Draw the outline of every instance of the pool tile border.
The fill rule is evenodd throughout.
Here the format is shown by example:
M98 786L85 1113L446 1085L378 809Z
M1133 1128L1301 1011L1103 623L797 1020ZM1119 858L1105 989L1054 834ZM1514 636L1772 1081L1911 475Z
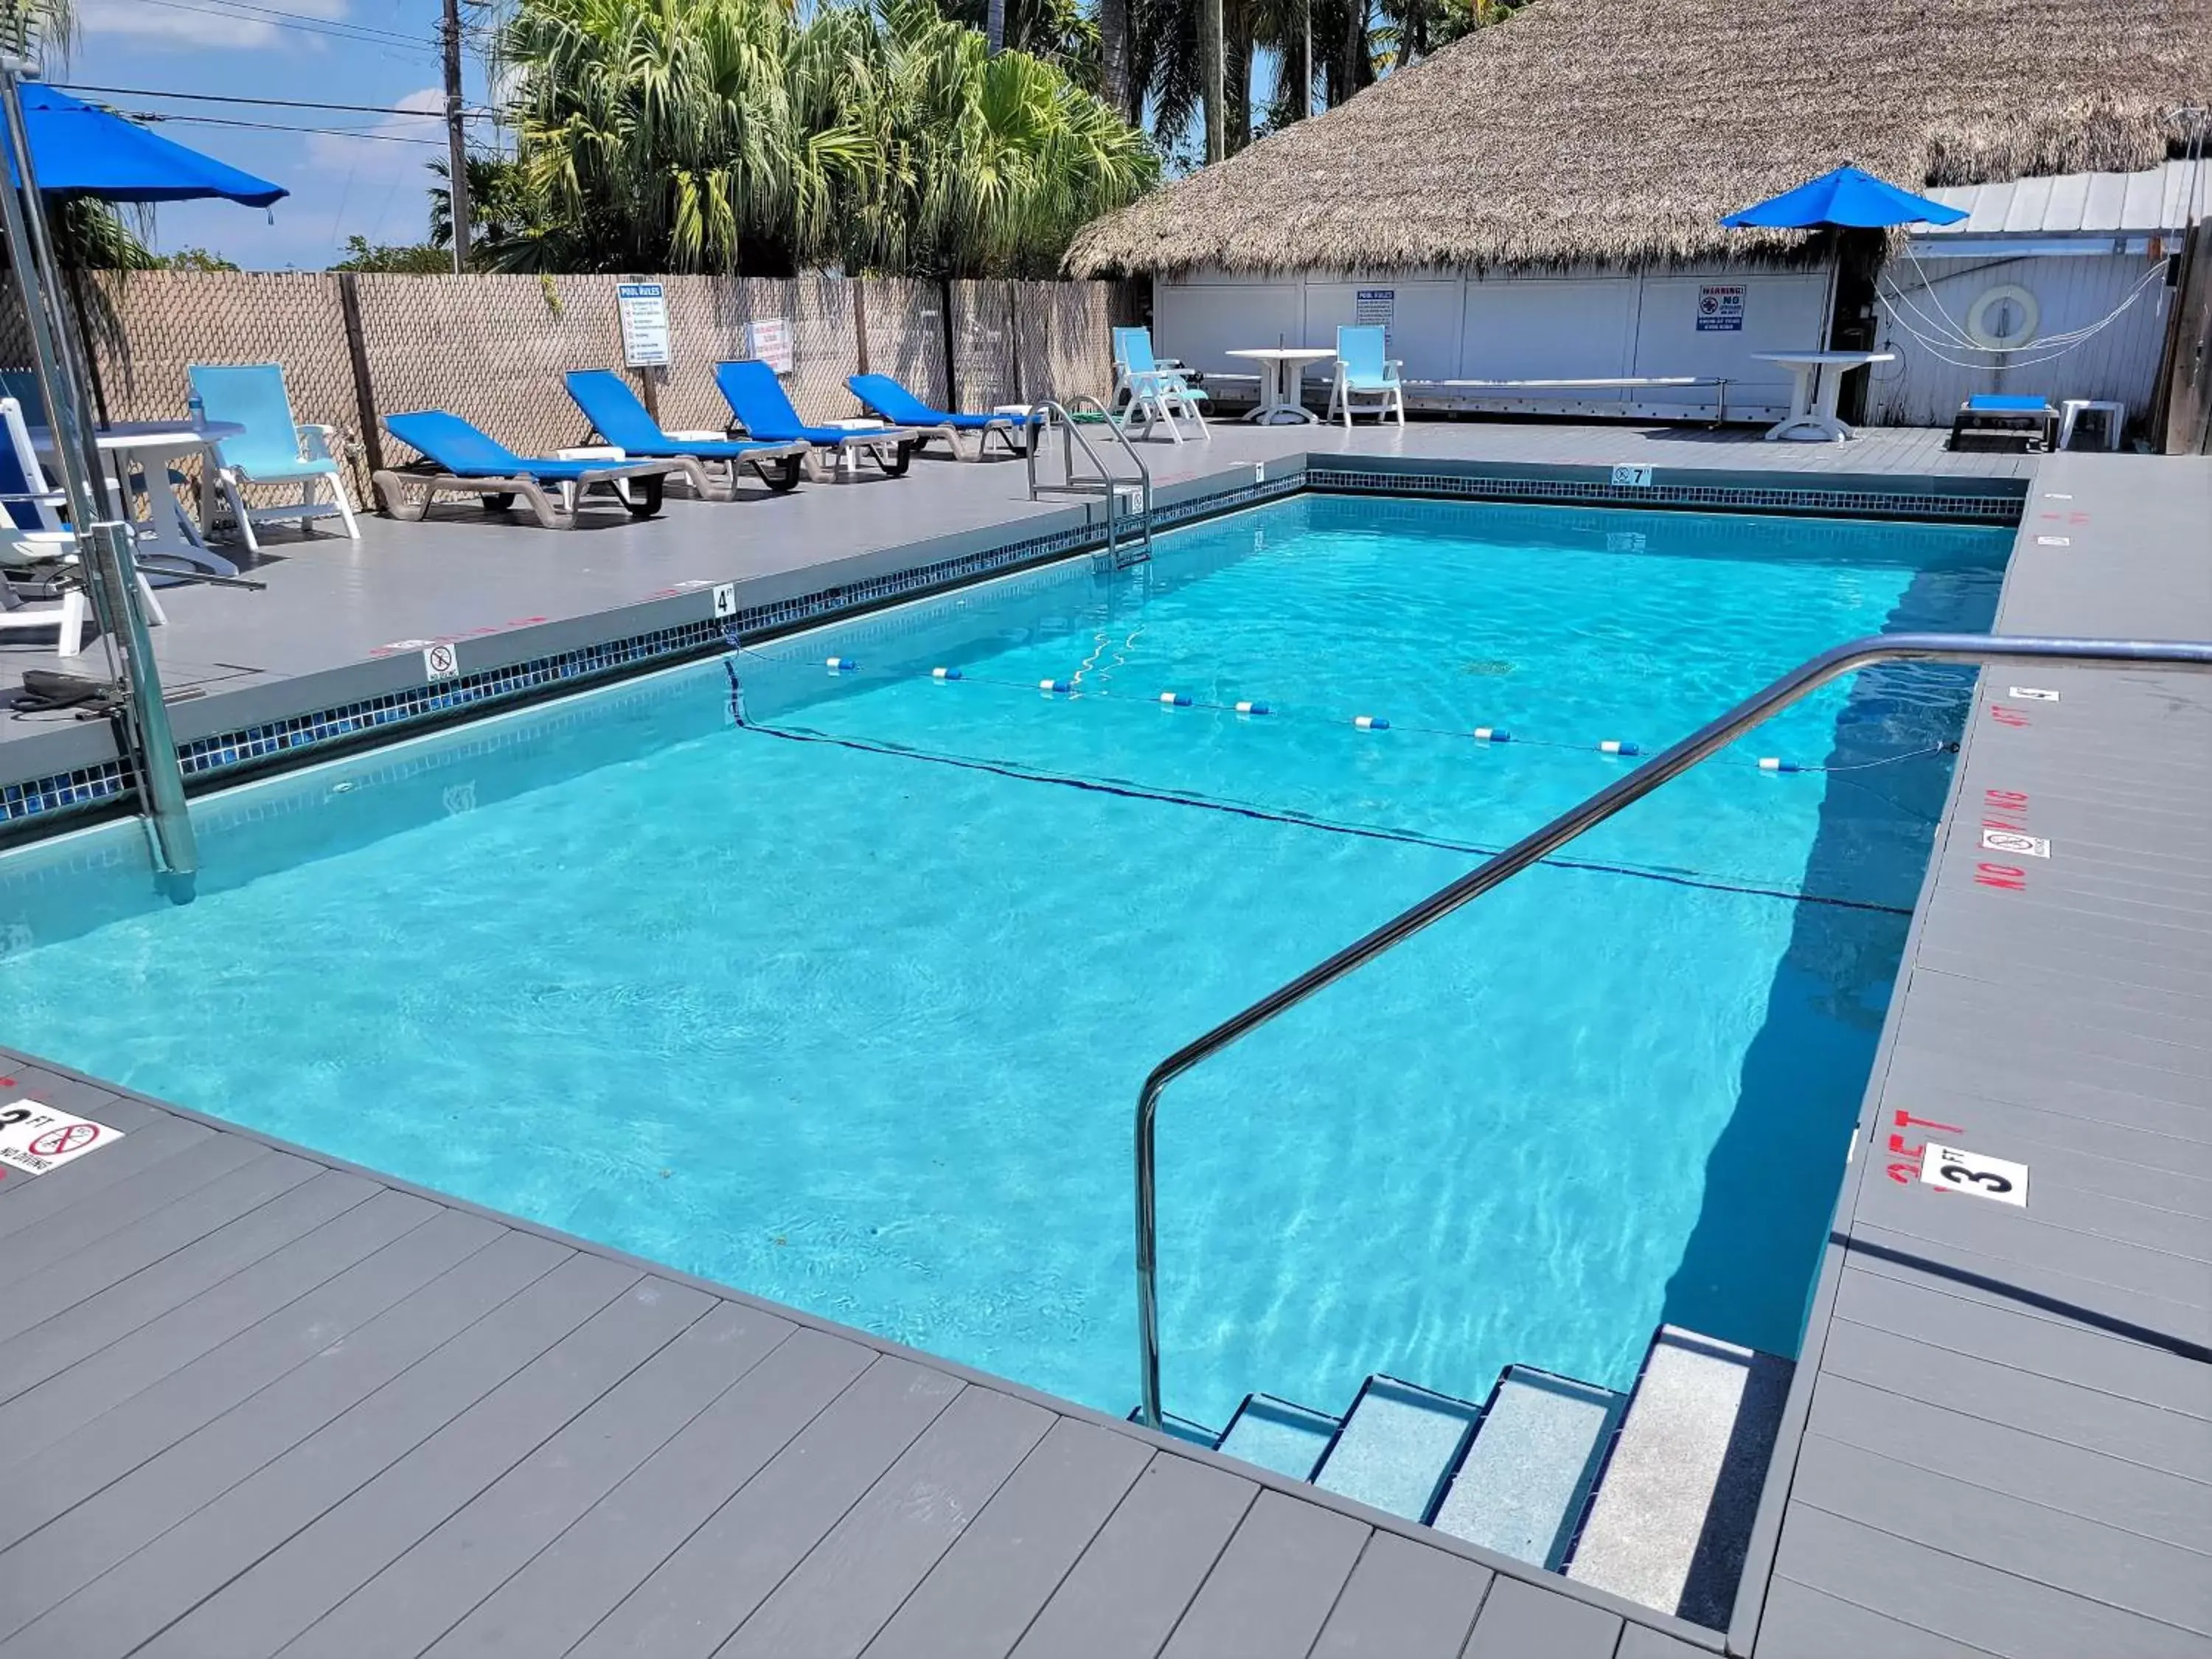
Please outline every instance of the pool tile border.
M1615 507L1666 507L1807 514L1826 516L1914 520L2011 526L2019 523L2024 496L1986 491L1945 493L1652 481L1644 484L1615 483L1608 477L1537 476L1478 468L1469 471L1402 471L1331 466L1318 456L1309 459L1308 487L1329 493L1434 495L1462 500L1583 504Z
M1102 546L1103 525L1091 522L741 610L731 619L699 618L221 732L179 744L179 758L186 780L199 783L389 731L392 732L629 672L672 664L723 645L732 628L743 635L772 635ZM1311 455L1230 489L1198 488L1154 506L1154 528L1165 529L1308 490L1558 504L1802 513L2002 525L2018 523L2024 495L1992 479L1956 492L1656 481L1640 485L1613 483L1597 467L1507 468L1476 462L1396 470L1336 465L1333 457ZM133 788L125 762L112 759L0 786L0 830L37 818L57 822L125 799Z

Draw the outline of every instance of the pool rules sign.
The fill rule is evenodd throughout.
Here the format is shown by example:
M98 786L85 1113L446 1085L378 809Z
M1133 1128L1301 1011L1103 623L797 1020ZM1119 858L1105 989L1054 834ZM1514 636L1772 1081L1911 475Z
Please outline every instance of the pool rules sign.
M0 1179L20 1175L39 1176L124 1138L123 1133L94 1121L50 1109L36 1100L21 1097L0 1109Z
M657 283L634 283L617 285L618 318L625 365L633 368L668 366L671 362L670 325L663 284Z

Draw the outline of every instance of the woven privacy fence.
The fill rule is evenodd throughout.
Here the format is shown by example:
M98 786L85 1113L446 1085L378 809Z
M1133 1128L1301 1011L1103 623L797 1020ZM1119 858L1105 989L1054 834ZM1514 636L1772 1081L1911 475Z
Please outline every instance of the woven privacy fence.
M87 278L100 388L110 419L159 419L183 414L190 363L275 362L283 366L297 419L335 425L344 437L356 500L365 501L371 455L389 465L414 459L405 446L363 427L386 414L434 406L464 416L521 453L586 442L586 425L561 384L565 370L622 365L616 276L413 276L161 271ZM893 375L931 404L975 409L1085 391L1103 396L1111 383L1109 327L1135 314L1140 298L1126 283L870 279L813 275L790 280L662 276L672 362L665 368L624 371L670 428L722 428L730 416L712 378L715 362L749 356L748 324L781 319L789 326L793 366L785 383L801 416L820 422L861 414L846 378L863 369ZM27 367L27 338L12 286L0 289L0 367Z
M189 393L187 370L191 364L272 362L281 364L296 420L337 428L349 458L349 480L358 490L368 480L359 463L360 414L337 284L328 274L141 271L81 276L73 285L89 316L96 398L111 421L173 419L184 413ZM28 368L31 353L18 295L9 283L0 303L0 354L8 367ZM297 495L296 487L258 493L267 501Z

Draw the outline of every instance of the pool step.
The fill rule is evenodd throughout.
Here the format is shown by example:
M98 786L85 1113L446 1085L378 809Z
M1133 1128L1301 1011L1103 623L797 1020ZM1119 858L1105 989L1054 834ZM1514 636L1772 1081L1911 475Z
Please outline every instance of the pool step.
M1616 1392L1526 1366L1507 1366L1484 1409L1478 1431L1431 1523L1440 1530L1538 1566L1554 1570L1564 1559L1626 1399Z
M1481 1413L1480 1407L1385 1376L1374 1376L1364 1384L1312 1479L1317 1486L1413 1521L1426 1521L1464 1454Z
M1296 1480L1309 1480L1342 1425L1342 1419L1269 1395L1255 1394L1246 1396L1221 1436L1216 1449Z
M1794 1365L1788 1360L1667 1325L1657 1332L1566 1571L1573 1579L1713 1628L1725 1628Z
M1266 1394L1249 1395L1218 1435L1174 1420L1170 1430L1265 1468L1433 1528L1468 1542L1715 1629L1726 1629L1794 1366L1791 1362L1668 1325L1656 1332L1631 1395L1523 1365L1508 1365L1481 1407L1382 1375L1369 1376L1342 1419Z

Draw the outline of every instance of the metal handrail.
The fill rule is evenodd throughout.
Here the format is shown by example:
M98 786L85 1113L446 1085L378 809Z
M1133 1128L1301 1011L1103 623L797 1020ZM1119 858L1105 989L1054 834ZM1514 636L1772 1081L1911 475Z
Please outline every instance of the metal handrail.
M1077 393L1073 401L1076 408L1087 407L1104 416L1103 425L1136 469L1137 477L1129 481L1109 471L1101 456L1076 426L1067 405L1050 398L1034 404L1026 417L1025 459L1030 496L1033 501L1046 491L1104 495L1108 504L1108 545L1109 555L1118 549L1119 483L1133 481L1141 486L1140 529L1147 551L1151 547L1153 486L1150 468L1105 405L1092 394ZM1063 434L1063 483L1039 485L1036 474L1036 456L1040 441L1056 413ZM1073 455L1079 446L1099 479L1097 487L1077 483Z
M1909 660L1983 665L2067 662L2102 667L2153 666L2212 671L2212 643L1940 634L1901 634L1862 638L1814 657L1523 838L1173 1053L1152 1070L1140 1091L1135 1121L1135 1228L1140 1354L1140 1419L1156 1429L1162 1425L1157 1295L1155 1125L1160 1095L1172 1080L1329 985L1554 852L1717 751L1740 734L1841 675L1875 663Z

